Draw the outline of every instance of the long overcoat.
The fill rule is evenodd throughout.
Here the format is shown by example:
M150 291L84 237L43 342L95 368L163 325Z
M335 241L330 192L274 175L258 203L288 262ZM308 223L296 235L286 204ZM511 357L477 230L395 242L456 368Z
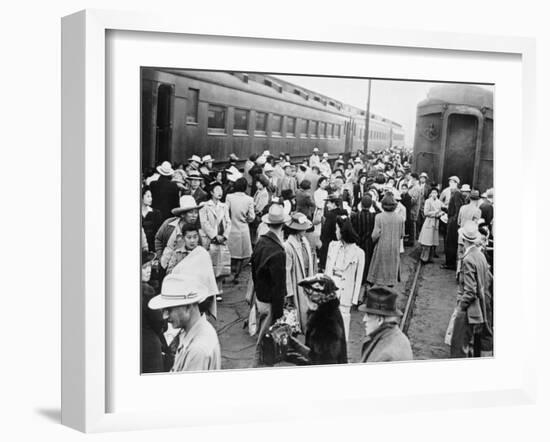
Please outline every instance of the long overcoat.
M253 198L243 192L235 192L226 196L226 203L229 209L231 220L231 228L228 240L228 245L232 258L237 259L241 259L250 258L252 254L252 248L249 228L249 224L255 219L254 202Z
M437 215L441 212L442 202L438 199L428 198L424 204L424 222L418 239L420 244L424 246L439 246L439 219Z
M305 334L306 329L308 308L307 297L303 288L298 286L298 282L314 274L314 267L313 256L309 242L305 237L301 238L296 235L289 235L288 239L285 241L284 245L286 256L286 277L287 297L292 297L295 306L297 310L301 330Z
M375 216L375 224L372 235L373 242L375 242L375 247L367 279L371 284L391 286L395 285L398 281L399 275L401 238L404 236L404 224L402 218L394 211L385 211Z
M339 289L339 296L340 304L344 307L350 307L357 304L358 302L363 276L363 271L365 264L365 256L364 251L355 244L349 244L345 245L340 241L334 241L329 244L328 256L326 264L325 273L329 276L334 279Z

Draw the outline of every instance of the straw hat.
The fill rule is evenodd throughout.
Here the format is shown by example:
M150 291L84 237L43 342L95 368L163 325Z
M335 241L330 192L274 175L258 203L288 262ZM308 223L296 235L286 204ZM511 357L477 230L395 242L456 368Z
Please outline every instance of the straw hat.
M209 162L213 162L213 157L212 159L211 155L207 155L203 157L202 160L203 163Z
M202 162L201 158L197 155L192 155L192 157L188 160L189 162L193 161L198 163L201 164L202 164Z
M284 207L279 204L272 204L269 209L268 213L262 217L262 221L266 224L273 224L275 225L284 224L290 221L291 217L284 213Z
M461 192L471 192L471 188L470 188L469 184L463 184L460 189Z
M150 309L155 310L165 309L172 307L188 305L203 302L209 295L208 288L196 279L192 277L181 274L172 274L166 276L163 281L160 295L156 296L149 301L148 305Z
M323 153L323 158L327 159L329 156L327 152Z
M173 170L171 165L169 161L164 161L161 165L156 168L156 169L161 175L166 176L171 176L174 174L174 170Z
M420 178L425 177L423 178L428 178L428 174L426 172L422 172L419 177Z
M453 176L449 177L448 181L453 181L458 185L460 183L460 179L456 176Z
M314 147L313 150L314 153L318 153L319 151L318 147Z
M184 195L182 196L181 196L179 201L180 205L180 207L172 209L172 211L171 211L173 215L177 216L183 213L194 209L197 209L201 206L198 206L194 198L190 195Z
M287 227L294 230L303 231L310 229L313 225L311 221L307 217L306 215L300 212L292 213L290 217L291 219L286 223Z
M189 172L187 178L186 176L186 180L190 181L193 180L202 180L204 179L200 172L195 170L193 170Z
M263 170L264 170L264 173L271 172L275 171L274 170L274 168L270 163L266 163Z

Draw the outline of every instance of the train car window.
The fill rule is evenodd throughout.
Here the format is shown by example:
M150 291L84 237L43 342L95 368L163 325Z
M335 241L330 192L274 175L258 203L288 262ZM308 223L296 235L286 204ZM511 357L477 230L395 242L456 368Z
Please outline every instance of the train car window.
M280 136L282 132L282 126L283 120L281 115L272 114L272 134L278 136Z
M222 133L225 132L226 122L225 123L226 115L226 110L224 107L215 105L209 105L208 110L208 130L211 132L218 132Z
M234 133L238 133L245 134L248 132L248 127L249 111L241 109L234 109Z
M296 122L296 118L292 117L286 117L286 136L295 136Z
M320 122L319 125L319 137L322 138L326 138L326 123L322 122Z
M198 111L199 93L199 89L188 89L187 113L186 119L187 123L197 123L198 119Z
M264 134L266 133L267 123L267 113L257 112L256 115L255 129L255 133L260 134Z
M300 119L300 136L303 138L307 138L309 126L309 120L302 119L301 121Z
M335 126L335 134L337 138L340 138L341 136L341 124L340 126L339 124Z
M319 122L315 121L311 121L311 136L314 137L318 137L318 130Z
M333 133L334 128L333 124L329 123L327 123L326 134L328 139L329 138L333 138L334 134Z

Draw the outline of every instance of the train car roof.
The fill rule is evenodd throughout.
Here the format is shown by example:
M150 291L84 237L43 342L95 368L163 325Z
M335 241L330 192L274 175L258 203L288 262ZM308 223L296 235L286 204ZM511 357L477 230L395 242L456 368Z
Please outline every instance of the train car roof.
M466 105L481 108L493 108L493 92L480 86L461 84L447 84L445 85L439 85L432 88L428 91L427 98L419 103L418 107L435 104L441 104L445 103L449 104Z
M355 116L364 118L366 111L333 98L278 78L274 76L258 73L229 72L221 71L205 71L168 68L150 68L180 76L186 76L241 89L277 98L283 95L285 99L298 104L330 112L345 114L351 114ZM370 117L374 120L389 124L395 127L402 128L400 124L371 112Z

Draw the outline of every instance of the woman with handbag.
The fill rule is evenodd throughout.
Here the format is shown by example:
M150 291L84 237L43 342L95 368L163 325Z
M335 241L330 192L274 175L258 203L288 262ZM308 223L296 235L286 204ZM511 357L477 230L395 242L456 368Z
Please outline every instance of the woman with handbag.
M231 220L228 207L225 203L221 202L223 195L223 184L217 181L213 181L208 187L209 199L199 211L199 216L202 229L210 240L209 254L212 260L214 271L219 292L217 296L217 301L222 301L222 284L225 276L229 276L231 271L231 256L227 245L227 241L231 228Z

